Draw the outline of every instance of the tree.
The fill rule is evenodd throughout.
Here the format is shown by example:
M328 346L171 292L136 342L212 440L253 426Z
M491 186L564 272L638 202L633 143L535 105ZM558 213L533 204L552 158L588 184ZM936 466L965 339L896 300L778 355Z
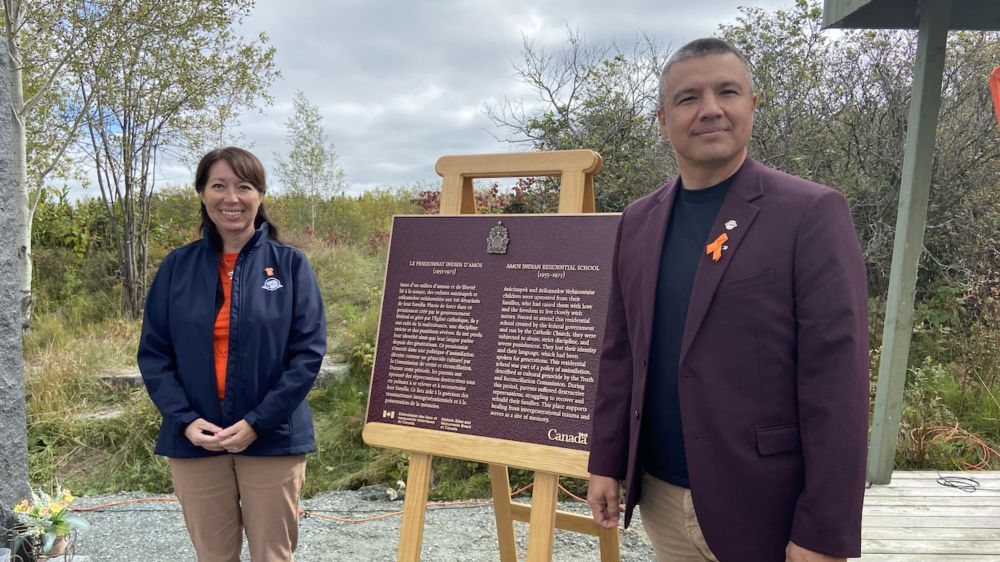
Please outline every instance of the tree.
M599 152L604 160L604 167L595 177L595 195L598 211L618 211L638 196L655 189L673 171L672 155L660 139L655 117L659 75L666 53L647 37L640 37L627 52L612 44L598 42L588 43L576 32L568 30L566 48L553 53L537 46L528 38L524 38L520 63L515 65L516 76L536 93L537 99L532 103L506 98L499 104L486 106L483 111L497 124L509 130L512 135L505 140L513 144L528 144L535 150L553 150L589 148ZM552 182L537 182L533 188L552 192Z
M909 111L916 33L908 31L849 31L834 35L821 33L821 8L814 2L799 0L790 8L769 13L759 8L744 8L736 23L719 27L722 36L746 53L754 70L754 88L759 97L750 151L755 157L785 171L840 188L849 199L864 248L873 294L883 294L887 287L892 251L904 143ZM923 288L947 284L973 286L1000 266L1000 252L990 235L1000 223L996 178L1000 176L1000 150L985 77L1000 56L1000 33L956 32L949 35L922 266Z
M28 0L3 0L3 22L8 54L8 77L11 95L11 110L13 126L13 161L16 185L15 200L17 229L14 236L17 249L20 310L22 330L26 330L30 324L32 301L32 284L31 237L33 218L47 178L69 173L67 151L78 137L86 105L81 103L77 86L72 79L71 67L81 56L80 48L93 37L99 23L88 18L86 10L76 10L73 3L67 0L34 1Z
M87 58L74 68L86 109L84 120L86 139L79 146L93 164L116 250L123 289L123 312L134 316L140 314L147 287L147 239L157 159L164 154L178 154L190 145L192 131L199 131L216 116L233 108L252 106L276 77L273 49L264 35L249 41L236 34L233 28L252 10L252 0L204 0L198 3L181 0L94 0L86 5L105 24L88 45Z
M293 101L293 114L286 122L287 131L286 139L291 149L286 157L276 154L276 173L289 193L301 196L309 201L311 216L311 232L315 234L316 222L316 207L318 203L342 192L346 182L344 171L337 164L337 156L333 142L329 141L323 125L323 118L317 106L311 105L303 92L299 91L295 95Z

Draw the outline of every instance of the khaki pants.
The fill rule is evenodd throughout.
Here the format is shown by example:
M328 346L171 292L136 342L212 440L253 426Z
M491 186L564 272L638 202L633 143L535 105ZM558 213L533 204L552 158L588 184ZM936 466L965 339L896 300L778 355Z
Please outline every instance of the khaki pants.
M239 562L244 528L246 533L252 562L291 562L297 545L299 498L305 475L305 455L265 457L227 454L195 459L169 458L175 492L181 504L186 525L200 562Z
M700 529L694 509L690 490L665 482L645 473L642 477L642 493L639 507L643 526L654 548L658 560L662 562L718 562L708 546Z

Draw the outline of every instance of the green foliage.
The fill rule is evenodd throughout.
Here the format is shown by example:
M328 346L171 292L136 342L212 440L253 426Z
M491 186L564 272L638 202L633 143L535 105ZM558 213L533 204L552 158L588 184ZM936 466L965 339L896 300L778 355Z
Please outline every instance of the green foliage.
M33 289L36 301L35 310L40 313L60 308L67 320L75 324L100 321L116 308L117 300L115 277L116 263L113 252L108 246L106 215L95 200L84 200L74 205L69 202L67 191L43 191L40 196L33 226L33 238L35 242Z
M150 208L150 228L148 240L148 256L153 265L158 265L170 250L195 240L201 237L199 208L200 198L192 186L174 186L160 189L153 193Z
M330 245L348 245L363 248L370 253L380 252L386 247L392 215L420 213L420 209L410 201L412 194L405 190L370 190L360 195L339 195L317 206L315 228L310 236L311 225L308 199L294 194L283 194L267 197L265 203L274 218L292 242L301 245L310 244L313 237L317 242Z
M512 214L525 213L554 213L558 211L559 195L559 184L550 178L540 178L528 177L519 179L516 184L512 187L510 195L504 203L503 212Z
M344 326L340 341L340 347L344 352L351 367L352 374L361 377L370 376L374 364L375 340L377 334L380 309L381 293L379 289L373 287L368 290L368 301L360 307L351 303L344 303L341 310Z
M334 321L342 321L346 318L342 311L368 305L372 298L377 298L384 272L384 254L366 255L365 249L347 245L324 246L313 249L306 247L310 262L319 280L321 292L328 308L332 308ZM377 308L378 304L377 299L373 305Z
M989 278L971 287L940 286L927 290L928 296L916 303L914 315L914 334L911 346L910 369L907 376L897 466L948 468L957 470L983 463L986 468L1000 467L1000 363L997 353L1000 343L1000 303L997 299L1000 288ZM989 462L984 460L984 447L992 449Z
M91 205L81 205L75 208L70 204L67 188L59 191L45 190L40 194L35 216L32 238L39 246L64 248L81 257L86 253L92 234L90 228L94 222L99 224L100 219L89 214L100 210Z
M941 395L945 385L952 384L954 380L943 366L934 362L931 357L926 357L919 365L912 367L908 370L907 379L905 405L907 425L915 427L928 427L945 425L955 422L955 416L944 403Z

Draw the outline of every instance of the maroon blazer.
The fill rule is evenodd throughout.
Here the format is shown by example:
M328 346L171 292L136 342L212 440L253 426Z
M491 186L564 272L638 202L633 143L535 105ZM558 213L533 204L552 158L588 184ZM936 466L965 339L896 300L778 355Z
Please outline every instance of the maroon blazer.
M720 561L782 561L787 541L829 555L859 557L862 501L864 496L869 379L866 277L861 250L844 197L837 191L763 166L748 157L736 174L705 245L725 233L729 238L718 262L706 253L698 265L681 347L678 382L683 431L693 503L707 543ZM676 180L626 207L620 223L595 406L589 471L626 481L626 526L640 497L640 477L637 451L643 412L647 362L650 352L655 294L662 246L678 184Z

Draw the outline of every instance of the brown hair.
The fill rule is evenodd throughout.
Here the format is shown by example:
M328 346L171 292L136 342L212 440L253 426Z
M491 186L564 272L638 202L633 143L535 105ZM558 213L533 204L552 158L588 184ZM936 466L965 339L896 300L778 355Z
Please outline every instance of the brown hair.
M244 149L236 147L228 147L213 150L203 156L197 167L195 177L195 188L198 194L202 194L206 188L209 177L209 172L212 165L221 160L225 160L232 168L237 177L244 181L248 182L263 196L267 192L266 175L263 165L255 155ZM211 220L203 202L200 205L201 227L202 231L215 248L222 248L222 241L215 225ZM268 236L276 241L280 241L277 227L266 211L262 200L254 220L254 227L258 228L265 222L269 224Z

